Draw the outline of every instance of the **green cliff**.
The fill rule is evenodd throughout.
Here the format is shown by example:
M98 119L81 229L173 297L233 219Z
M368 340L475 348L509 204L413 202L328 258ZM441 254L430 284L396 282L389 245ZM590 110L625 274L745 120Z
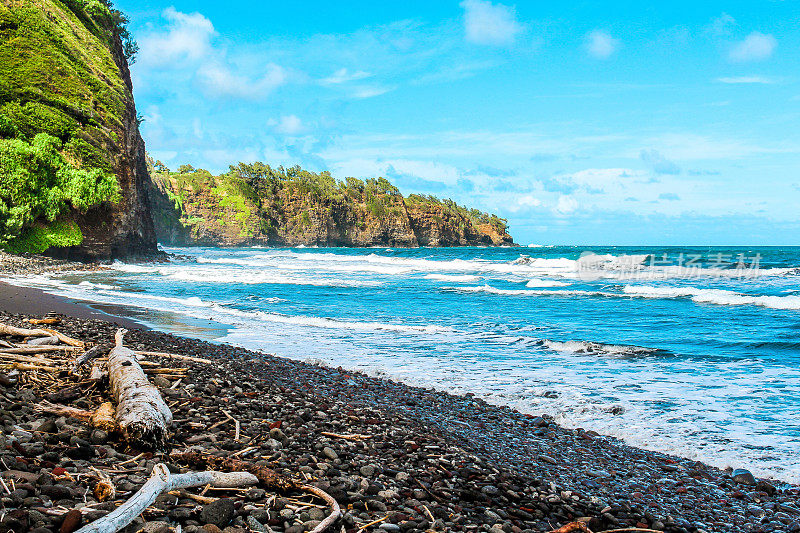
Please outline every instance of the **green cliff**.
M0 4L0 247L13 252L42 252L74 258L95 259L128 256L145 256L157 252L147 193L148 179L127 61L136 50L125 28L125 17L102 0L3 0Z
M299 168L274 168L261 163L236 165L227 173L218 176L184 165L176 172L171 172L158 162L151 168L154 221L158 239L162 243L176 245L241 246L256 244L282 246L310 245L335 246L430 246L513 245L505 220L434 197L415 195L405 197L384 178L361 180L349 178L343 181L336 180L328 172L314 173Z

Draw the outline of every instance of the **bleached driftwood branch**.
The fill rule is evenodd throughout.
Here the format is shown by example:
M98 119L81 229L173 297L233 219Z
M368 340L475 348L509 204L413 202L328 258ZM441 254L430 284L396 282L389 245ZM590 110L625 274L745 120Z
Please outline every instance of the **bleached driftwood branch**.
M162 398L157 388L150 383L138 362L134 352L123 346L124 329L119 329L115 336L116 346L109 352L107 364L111 393L117 404L116 421L125 438L129 443L139 447L162 449L166 443L169 427L172 422L172 413Z
M252 474L245 472L237 472L227 473L215 471L194 472L183 474L171 474L165 464L160 463L155 466L151 477L132 497L115 510L103 517L80 529L77 533L114 533L128 525L163 493L175 490L208 485L218 488L234 488L258 484L258 479Z
M19 328L2 323L0 323L0 335L6 335L22 337L45 337L56 336L61 342L70 346L81 347L85 346L83 342L72 338L51 329L40 328L32 329Z

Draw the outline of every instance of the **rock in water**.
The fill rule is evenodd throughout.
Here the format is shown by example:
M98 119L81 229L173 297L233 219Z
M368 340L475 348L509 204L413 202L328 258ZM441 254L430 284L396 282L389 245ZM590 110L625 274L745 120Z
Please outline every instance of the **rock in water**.
M756 484L756 480L751 472L745 469L735 469L731 475L734 481L738 483L752 486Z

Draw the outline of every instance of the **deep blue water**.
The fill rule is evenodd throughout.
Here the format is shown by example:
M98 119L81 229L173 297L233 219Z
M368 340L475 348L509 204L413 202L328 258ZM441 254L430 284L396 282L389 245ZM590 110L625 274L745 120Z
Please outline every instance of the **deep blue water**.
M616 436L634 445L702 460L718 466L749 467L756 473L798 483L800 475L800 248L733 248L539 247L531 248L389 249L251 249L183 248L166 250L186 256L167 264L117 265L110 271L13 280L75 298L127 306L157 328L237 344L289 357L364 370L371 374L456 392L474 392L490 401L510 405L527 412L552 414L560 423Z

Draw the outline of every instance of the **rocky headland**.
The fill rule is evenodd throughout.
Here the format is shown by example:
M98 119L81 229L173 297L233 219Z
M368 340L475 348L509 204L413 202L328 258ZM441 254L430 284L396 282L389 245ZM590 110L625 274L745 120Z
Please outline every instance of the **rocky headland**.
M292 246L305 245L362 247L375 246L411 247L422 246L490 246L513 245L513 238L508 234L506 221L498 217L430 196L412 195L405 197L384 178L361 180L350 178L339 182L327 172L315 173L296 167L286 169L258 163L232 166L230 172L216 176L206 171L185 165L173 173L157 162L151 163L153 210L155 227L159 242L173 245L230 246L264 245L271 246Z

